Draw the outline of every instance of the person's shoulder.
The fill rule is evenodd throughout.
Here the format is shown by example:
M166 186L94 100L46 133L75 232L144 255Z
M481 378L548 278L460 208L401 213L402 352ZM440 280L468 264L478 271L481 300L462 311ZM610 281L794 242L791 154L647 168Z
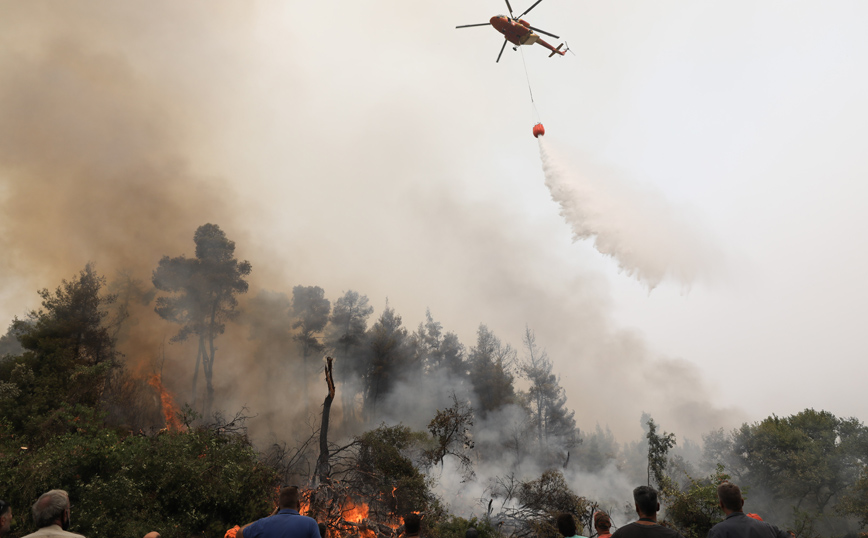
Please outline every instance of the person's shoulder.
M610 534L610 538L622 538L633 533L633 528L637 526L636 522L631 522L619 528Z
M86 538L82 535L62 530L58 525L53 528L49 527L42 528L35 532L25 536L24 538Z
M617 536L622 536L629 531L625 530L629 528L633 525L633 522L632 522L620 527L610 534L611 538L615 538Z
M675 529L670 527L662 527L661 533L672 538L686 538L682 534Z

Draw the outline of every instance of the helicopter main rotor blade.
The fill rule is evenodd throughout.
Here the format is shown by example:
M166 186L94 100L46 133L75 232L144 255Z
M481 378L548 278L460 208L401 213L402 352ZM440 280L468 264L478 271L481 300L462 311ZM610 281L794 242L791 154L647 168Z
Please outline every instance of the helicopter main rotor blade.
M484 26L489 26L491 22L485 22L487 23L472 24L466 25L456 26L456 29L461 28L477 27Z
M499 54L498 55L496 62L498 64L501 57L507 43L507 40L505 39Z
M525 15L537 6L542 0L538 0L526 10L518 17L519 19Z
M559 36L550 33L542 30L541 29L530 26L529 27L529 28L538 32L546 35L551 37L555 39L559 39Z
M510 14L511 19L515 19L514 15L513 17L513 12L510 5L508 0L505 0L506 3Z

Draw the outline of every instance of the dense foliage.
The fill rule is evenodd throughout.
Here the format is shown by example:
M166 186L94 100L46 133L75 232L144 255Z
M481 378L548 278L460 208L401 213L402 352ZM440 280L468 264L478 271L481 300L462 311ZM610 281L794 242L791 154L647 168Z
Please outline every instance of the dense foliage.
M619 477L618 484L652 482L661 488L664 520L690 538L702 538L721 517L714 488L727 472L747 492L747 508L803 538L846 535L868 524L868 429L860 421L810 409L789 417L772 416L729 432L712 431L705 440L705 467L694 468L700 448L686 440L679 445L646 414L640 421L645 434L638 442L619 444L607 427L580 433L552 362L527 327L522 355L481 324L474 345L466 347L428 313L414 332L389 304L376 319L367 297L350 289L332 303L319 286L294 286L291 295L263 291L242 306L236 298L246 291L250 264L235 259L235 246L216 225L206 224L195 232L196 258L164 257L153 274L153 290L126 274L111 286L89 266L53 291L41 290L42 308L14 321L0 344L0 477L17 518L15 537L32 531L28 509L39 494L54 487L68 490L74 505L72 529L91 538L140 535L157 529L165 536L221 536L225 530L269 513L277 483L315 484L310 506L332 524L343 516L339 503L349 499L370 504L372 518L393 521L410 512L423 512L425 534L431 538L461 538L468 525L475 525L483 538L555 538L554 515L570 511L587 529L592 507L629 499L629 488L606 499L586 499L584 476ZM314 366L320 354L335 356L340 405L328 442L318 445L314 405L286 406L309 421L286 422L287 414L268 413L260 420L280 438L263 460L240 426L187 419L184 428L168 429L160 401L161 379L130 372L116 339L139 343L148 339L130 337L130 316L158 315L177 324L176 341L197 336L197 365L206 375L205 398L196 406L195 376L192 400L197 411L208 410L225 385L214 384L216 340L231 322L243 323L252 382L259 382L265 394L303 394L321 382ZM432 493L432 487L448 472L484 490L474 506L459 508L484 515L467 520L449 513L449 505ZM312 482L310 465L325 445L323 474ZM139 356L157 351L134 348Z
M89 537L139 536L156 529L168 538L186 536L217 536L233 525L254 519L269 511L269 493L278 479L276 472L262 464L242 430L235 427L192 426L188 420L184 431L171 432L166 430L147 435L114 427L106 422L103 407L112 401L113 383L120 384L122 371L107 324L108 306L114 297L100 295L105 281L88 265L76 278L64 282L54 293L42 289L43 308L12 324L24 353L6 356L0 363L0 483L4 483L3 497L18 515L13 533L16 537L33 531L28 509L40 494L50 489L66 489L73 504L72 529Z
M140 536L151 530L158 530L164 537L201 536L218 536L234 525L258 518L270 510L268 499L276 479L274 471L259 463L257 455L243 436L223 433L213 428L192 428L182 433L164 431L156 435L134 435L105 427L99 417L90 410L81 407L60 412L69 429L42 446L21 448L7 428L3 435L0 480L5 486L5 498L19 515L17 531L20 536L33 530L27 509L42 492L56 488L68 490L73 505L72 530L89 537Z

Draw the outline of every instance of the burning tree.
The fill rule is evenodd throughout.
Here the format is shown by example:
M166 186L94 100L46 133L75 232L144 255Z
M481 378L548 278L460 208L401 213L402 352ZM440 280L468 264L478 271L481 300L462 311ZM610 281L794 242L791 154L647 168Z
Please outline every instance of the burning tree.
M194 236L196 247L196 258L163 256L153 274L152 283L158 289L175 295L158 297L155 310L162 318L182 326L172 341L184 341L191 335L199 336L192 388L192 406L196 405L198 376L200 361L206 378L205 418L211 414L214 390L212 380L216 349L214 344L217 336L225 331L225 322L234 319L238 315L236 294L247 292L248 284L244 279L253 269L248 261L239 262L234 256L235 245L216 224L205 224L197 229Z
M310 485L303 493L302 512L324 523L344 538L398 538L400 525L400 517L412 512L424 512L433 500L423 473L419 469L427 464L422 453L429 436L421 432L415 432L404 426L383 426L353 438L342 446L328 441L330 412L336 393L333 375L334 360L327 356L324 370L327 392L324 400L320 426L302 446L309 447L318 437L319 453L315 467L310 475L299 475L298 470L274 461L270 464L285 469L284 482L303 482ZM282 454L290 458L298 456L296 452Z

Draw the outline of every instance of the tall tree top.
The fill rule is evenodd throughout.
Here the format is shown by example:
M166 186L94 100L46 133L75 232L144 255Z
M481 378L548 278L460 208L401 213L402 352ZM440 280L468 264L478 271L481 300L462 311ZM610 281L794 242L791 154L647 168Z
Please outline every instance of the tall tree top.
M235 245L217 225L209 223L201 226L195 231L196 258L163 256L153 273L152 282L157 289L167 292L175 292L175 296L157 298L155 311L163 318L181 325L179 332L173 339L182 341L191 334L204 335L222 334L225 326L224 321L234 319L237 305L236 294L248 292L248 284L244 277L250 274L252 267L248 261L238 261L234 256Z
M235 242L228 239L225 233L220 229L218 225L208 223L199 227L194 234L194 241L196 245L196 256L199 260L220 263L232 262L235 249Z

